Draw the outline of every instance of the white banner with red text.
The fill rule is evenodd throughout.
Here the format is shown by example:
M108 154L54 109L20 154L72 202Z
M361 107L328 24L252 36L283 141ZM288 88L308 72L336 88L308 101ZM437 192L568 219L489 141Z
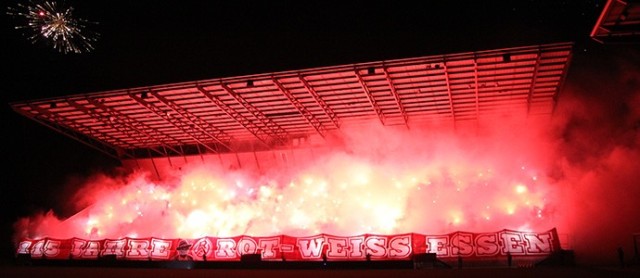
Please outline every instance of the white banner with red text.
M339 236L324 234L305 237L295 237L283 235L264 237L246 236L224 237L206 237L189 239L137 238L103 239L98 240L77 238L65 239L46 238L36 239L24 239L17 243L16 255L28 255L35 259L99 259L108 256L123 260L148 260L239 261L244 254L260 254L263 261L285 260L296 261L381 260L410 260L414 254L435 253L438 258L448 258L453 257L476 258L504 256L508 254L515 256L535 256L548 255L561 249L556 228L543 232L528 232L509 230L486 233L457 232L440 235L428 235L413 233L390 235L367 234L355 236Z

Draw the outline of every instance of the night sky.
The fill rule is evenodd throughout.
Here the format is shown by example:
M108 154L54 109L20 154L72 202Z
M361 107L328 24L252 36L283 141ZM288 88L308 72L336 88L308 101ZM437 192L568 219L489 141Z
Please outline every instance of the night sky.
M0 188L2 219L2 256L11 256L13 251L10 239L13 224L17 218L39 211L52 209L60 215L70 214L62 192L73 192L83 178L95 171L110 171L118 162L74 140L23 117L10 109L9 102L74 94L195 80L354 63L570 41L575 42L574 61L598 56L606 47L590 39L589 35L606 1L425 1L420 5L391 1L373 4L370 0L329 5L322 1L299 1L295 4L276 1L249 2L245 1L69 1L65 2L75 7L74 15L98 23L88 27L101 35L92 52L80 54L61 54L44 44L31 44L14 26L20 22L2 12L2 80L1 84L3 142L1 148L5 163ZM3 10L19 1L2 1Z

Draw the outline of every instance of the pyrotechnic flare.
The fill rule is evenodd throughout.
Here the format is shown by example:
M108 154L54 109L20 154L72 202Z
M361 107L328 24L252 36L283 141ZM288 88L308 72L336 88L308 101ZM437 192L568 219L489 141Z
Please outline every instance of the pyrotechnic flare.
M7 14L17 18L18 23L14 28L23 31L28 40L34 44L42 42L52 46L57 51L63 53L78 53L89 52L94 49L93 43L97 40L99 34L87 29L88 24L97 24L80 18L73 17L73 7L58 3L54 1L30 1L25 4L19 3L14 7L8 7Z
M306 236L324 233L337 235L392 234L417 232L436 233L448 233L452 231L492 231L506 228L524 231L553 229L553 203L546 198L550 196L546 176L535 170L535 163L514 164L514 160L504 148L494 149L486 145L481 159L462 149L473 144L441 143L452 141L450 134L435 137L426 144L410 143L411 138L426 138L416 131L403 134L381 132L377 135L386 138L402 136L406 150L384 151L375 162L368 158L369 149L357 150L350 155L339 150L308 156L301 150L297 154L299 161L286 167L265 166L260 174L253 173L251 168L232 170L215 162L204 164L185 165L170 178L162 181L149 181L147 172L136 172L121 182L108 179L95 179L78 194L89 205L77 214L65 220L30 218L19 224L19 238L41 238L46 236L59 238L84 237L93 239L130 237L195 238L206 236L231 237L241 235L273 236L283 234L291 236ZM441 150L445 155L440 155L426 150Z

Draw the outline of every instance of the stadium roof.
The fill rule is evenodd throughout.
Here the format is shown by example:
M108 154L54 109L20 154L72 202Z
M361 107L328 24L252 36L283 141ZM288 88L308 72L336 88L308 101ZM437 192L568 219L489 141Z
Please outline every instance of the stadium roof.
M602 12L591 33L591 37L595 40L602 43L640 43L640 1L636 0L629 0L625 1L619 0L608 0Z
M456 122L480 119L484 115L514 113L529 115L551 115L571 59L572 43L558 43L494 50L430 56L222 78L65 96L12 103L12 109L23 115L115 158L122 159L232 152L261 149L271 149L286 145L294 140L311 136L325 137L330 132L339 130L344 123L374 119L385 125L411 125L422 121L441 120Z

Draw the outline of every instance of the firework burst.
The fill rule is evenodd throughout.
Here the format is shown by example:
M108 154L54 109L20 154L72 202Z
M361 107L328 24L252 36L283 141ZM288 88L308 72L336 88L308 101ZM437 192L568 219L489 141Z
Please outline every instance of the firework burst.
M30 1L25 4L19 3L14 7L9 7L7 14L13 16L18 19L18 23L15 28L24 31L24 34L33 44L43 42L51 46L60 53L81 53L93 51L94 47L93 44L99 36L97 33L86 29L88 25L97 23L78 18L73 18L73 7L62 4L52 1Z

